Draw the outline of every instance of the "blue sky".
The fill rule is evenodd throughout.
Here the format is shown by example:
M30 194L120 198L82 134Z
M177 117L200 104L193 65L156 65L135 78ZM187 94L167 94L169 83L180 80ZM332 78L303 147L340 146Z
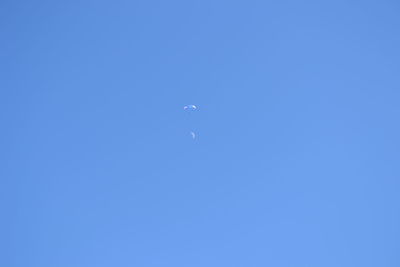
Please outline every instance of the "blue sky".
M2 213L0 265L13 267L128 266L155 267L218 267L222 266L327 267L394 267L400 265L400 180L399 74L400 66L400 5L395 1L118 1L3 1L0 5L1 60L0 99L1 142L0 195ZM188 104L198 104L198 111L188 117L182 107ZM198 134L194 141L189 133L192 129Z

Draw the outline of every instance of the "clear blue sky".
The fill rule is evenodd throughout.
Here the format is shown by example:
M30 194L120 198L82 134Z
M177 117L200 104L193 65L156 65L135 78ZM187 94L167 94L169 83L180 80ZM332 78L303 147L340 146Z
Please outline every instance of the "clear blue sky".
M3 1L0 5L0 106L1 138L0 199L1 217L0 266L13 267L206 267L339 267L400 267L400 75L400 4L396 1L210 1L118 1ZM189 120L181 107L194 103L200 108ZM194 141L188 133L193 126L198 136Z

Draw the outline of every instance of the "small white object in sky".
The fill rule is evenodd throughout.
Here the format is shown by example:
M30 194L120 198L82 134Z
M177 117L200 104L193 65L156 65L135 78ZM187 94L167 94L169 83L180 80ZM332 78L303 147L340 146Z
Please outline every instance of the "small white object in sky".
M187 105L182 108L185 110L186 114L191 114L187 116L191 117L192 112L194 112L197 108L197 106L195 105ZM191 134L192 139L195 139L196 138L196 134L192 131L190 131L190 136Z
M197 108L197 106L193 105L187 105L182 108L185 110L196 110Z

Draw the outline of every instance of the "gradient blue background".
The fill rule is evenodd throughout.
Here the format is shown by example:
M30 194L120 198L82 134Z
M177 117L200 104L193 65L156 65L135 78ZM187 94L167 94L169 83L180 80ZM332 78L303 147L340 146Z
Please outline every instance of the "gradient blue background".
M117 1L2 1L0 5L0 86L1 234L0 267L101 267L105 266L176 267L266 266L283 267L400 267L400 140L400 5L394 1ZM196 104L200 109L188 119L181 108L187 104ZM189 127L194 127L199 137L192 141Z

